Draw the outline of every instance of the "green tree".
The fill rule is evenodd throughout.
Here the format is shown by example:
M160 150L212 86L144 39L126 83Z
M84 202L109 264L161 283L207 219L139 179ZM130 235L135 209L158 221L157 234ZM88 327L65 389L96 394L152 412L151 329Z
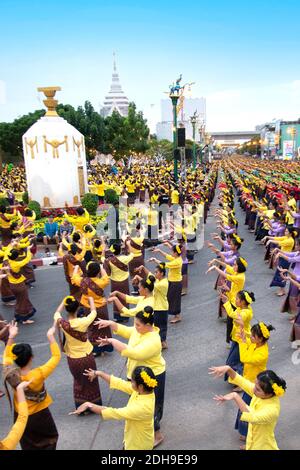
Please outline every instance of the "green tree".
M4 153L13 159L22 160L23 156L22 143L22 137L25 132L41 117L45 114L45 110L39 110L28 114L16 119L11 123L6 123L4 122L0 123L0 145Z
M154 139L152 138L149 142L149 147L147 151L146 150L146 155L152 158L158 157L167 159L168 161L172 159L173 157L173 143L165 139L159 140L158 141L155 137Z

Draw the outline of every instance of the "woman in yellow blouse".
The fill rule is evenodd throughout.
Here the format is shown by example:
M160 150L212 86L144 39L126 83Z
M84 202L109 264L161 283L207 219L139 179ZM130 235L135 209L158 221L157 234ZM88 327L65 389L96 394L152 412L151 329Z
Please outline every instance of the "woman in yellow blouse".
M82 231L84 226L90 222L90 215L87 210L81 207L80 207L76 209L77 215L73 216L68 215L65 211L64 216L64 218L68 220L68 222L72 224L74 226L75 230L79 230Z
M90 312L89 296L94 299L97 315L97 319L103 319L108 320L109 316L107 306L107 302L104 293L104 289L109 285L109 279L105 270L100 263L92 261L86 265L86 275L84 278L79 272L79 266L75 267L71 280L74 285L80 288L81 297L80 298L80 304L83 308L83 313L86 317ZM97 341L99 337L99 332L96 326L92 323L88 329L88 337L94 347L94 351L93 352L95 356L101 355L105 352L113 352L111 346L103 349L98 346ZM111 331L108 329L102 332L104 337L111 337Z
M241 341L239 333L240 327L239 321L243 320L245 336L250 338L251 330L250 322L251 322L253 315L253 311L251 305L255 298L254 294L243 290L236 294L235 307L227 298L226 302L226 295L220 294L224 303L224 307L227 313L228 317L232 319L233 323L231 334L231 344L229 353L227 359L226 364L229 365L240 373L242 372L242 366L239 351L239 344ZM225 376L225 380L227 380L227 376Z
M19 261L17 260L20 254L20 250L12 249L7 254L7 259L9 266L10 270L8 272L8 279L11 290L16 299L15 312L15 320L24 324L30 324L35 322L31 319L34 315L36 311L31 302L28 295L28 287L25 282L26 280L25 276L21 273L22 268L30 262L32 255L29 249L27 249L25 258Z
M243 290L245 283L245 274L248 264L246 260L241 257L237 257L232 266L217 259L212 260L209 264L211 266L207 272L214 270L218 273L220 278L228 281L219 285L218 291L225 294L225 296L220 296L219 309L218 315L220 319L224 317L223 310L225 310L226 317L227 322L226 325L226 342L230 344L231 338L232 324L232 320L226 312L223 302L229 300L234 307L236 306L236 296L239 291ZM224 271L217 267L216 264L222 265L225 269Z
M168 282L169 280L168 292L169 314L175 317L169 322L173 324L180 322L182 320L181 313L181 305L182 283L182 266L183 262L181 254L182 254L181 246L177 244L172 247L172 256L157 248L153 250L154 253L158 253L165 257L167 261L165 266L168 270ZM158 264L161 262L155 258L150 259Z
M104 261L104 267L111 281L111 292L117 291L123 293L121 294L129 295L129 263L134 259L134 254L124 255L121 254L121 244L115 243L111 245L110 250L111 256L107 257ZM114 310L113 312L114 320L120 322L127 322L128 320L121 317L118 309L114 303ZM131 249L129 241L127 241L126 243L129 253ZM128 307L128 303L124 306Z
M88 338L88 329L96 319L97 315L94 299L89 296L89 315L79 318L77 316L79 305L73 296L68 296L63 301L58 308L53 318L57 323L64 336L63 349L67 357L69 368L74 380L73 385L74 400L76 408L86 401L90 401L96 404L102 404L100 390L98 380L91 384L83 375L84 370L88 368L96 368L95 359L93 355L93 346ZM62 313L65 307L67 314L67 320L63 320Z
M61 357L60 349L55 339L55 325L48 330L47 337L50 344L51 358L44 364L36 368L32 368L33 356L33 352L30 345L24 343L14 344L14 340L18 333L18 328L14 322L9 327L9 338L4 353L4 366L8 366L17 365L10 373L8 368L5 373L5 382L11 383L14 389L16 385L15 380L16 371L19 376L19 381L27 381L31 384L25 392L29 416L26 428L20 442L22 450L55 450L58 438L58 433L52 416L49 409L52 399L45 389L45 381L54 371L60 361ZM14 400L15 420L19 411L19 405L17 400L16 393L14 393Z
M252 398L249 406L245 403L238 393L233 392L223 396L219 394L213 398L219 403L234 400L241 412L241 421L249 423L248 432L246 442L246 450L278 450L278 446L276 441L274 432L280 413L280 402L279 397L284 395L286 388L286 382L274 372L270 370L266 370L258 374L254 383L237 374L233 369L228 366L223 366L219 367L214 367L210 368L210 374L219 377L228 374L230 383L234 384L243 389Z
M262 322L256 324L251 327L251 334L250 339L247 337L244 328L244 323L241 316L238 321L241 329L239 334L240 338L239 346L240 360L243 365L243 377L248 380L254 383L257 375L261 372L267 369L267 365L269 354L268 341L270 337L270 333L275 328L271 325L266 325ZM245 441L248 430L248 424L240 420L241 413L238 411L235 427L239 432L241 440ZM250 405L251 397L245 392L244 392L242 398L246 404Z
M119 390L131 396L126 406L122 408L117 408L97 406L89 402L85 403L74 412L69 414L80 414L88 410L100 415L105 420L111 419L120 420L125 420L124 441L123 440L124 450L152 450L154 446L154 420L155 396L154 391L157 386L157 381L153 372L149 367L139 366L132 371L131 382L126 381L103 372L90 369L86 371L86 374L92 382L96 377L100 377L107 382L112 390Z
M163 414L164 396L166 372L165 371L165 361L162 356L162 350L160 337L158 328L154 326L154 313L152 307L147 307L137 314L134 321L134 327L127 327L124 325L120 325L114 322L109 322L101 320L98 324L100 329L110 326L114 333L129 340L127 344L115 339L100 340L100 345L108 343L112 344L117 351L124 357L128 358L127 365L127 377L130 381L134 368L143 365L151 368L159 385L155 390L155 398L156 396L154 421L155 431L155 445L158 445L164 439L160 431L160 424Z
M295 239L297 235L297 231L290 227L286 227L285 233L283 237L265 237L262 241L267 241L267 245L271 243L277 246L279 246L280 250L284 251L289 253L293 251L295 243ZM285 289L286 281L281 277L281 273L279 268L285 269L289 269L290 262L284 258L280 257L278 263L277 268L272 281L271 282L270 287L276 286L280 288L277 293L278 296L283 296L286 294Z
M120 312L121 317L133 317L139 312L143 310L146 306L154 307L154 298L153 293L155 282L154 276L149 276L149 278L140 280L139 285L139 296L129 296L120 292L116 291L112 292L108 300L109 303L114 302L115 306ZM127 304L133 304L137 306L129 309L120 301L120 299Z
M31 381L22 381L16 388L16 396L18 404L18 416L16 421L8 435L4 439L0 441L0 450L14 450L22 437L27 424L28 418L28 408L24 392L24 390L30 385Z
M159 328L159 333L161 338L162 344L162 349L167 349L167 344L166 337L167 339L168 317L169 304L168 301L168 285L169 283L166 277L166 270L165 263L159 263L156 267L154 273L155 278L154 289L153 296L154 294L154 302L153 306L154 310L154 325ZM145 266L142 266L136 270L141 273L143 273L148 277L153 275ZM141 282L143 278L138 276Z

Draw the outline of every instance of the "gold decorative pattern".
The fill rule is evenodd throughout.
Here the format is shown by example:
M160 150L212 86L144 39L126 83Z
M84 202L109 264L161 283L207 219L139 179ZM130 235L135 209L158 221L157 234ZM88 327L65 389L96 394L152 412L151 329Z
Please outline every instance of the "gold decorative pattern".
M58 142L60 141L56 140L48 141L46 136L43 136L44 140L44 150L46 154L47 152L47 145L51 145L52 147L53 158L59 158L59 146L65 144L66 148L66 152L70 151L69 150L68 143L68 136L65 136L64 141Z
M36 138L32 140L28 140L26 137L25 140L26 149L26 153L27 155L29 150L28 147L30 147L31 157L33 160L35 156L34 153L34 146L36 149L37 154L38 152L38 148L37 137L34 137Z
M61 91L61 87L56 86L58 87L39 87L38 90L39 92L43 92L45 95L47 99L43 101L46 107L48 108L46 113L45 116L58 116L56 109L58 102L58 101L54 99L55 95L57 91Z
M84 195L85 191L84 176L83 167L78 167L78 175L79 185L80 197L82 197Z
M77 148L78 154L78 158L82 157L81 156L81 152L80 148L81 146L83 151L84 144L83 137L81 137L81 140L76 141L74 137L73 138L73 149L75 152L75 145Z
M77 195L73 197L73 204L75 205L79 205L79 199Z
M49 197L44 197L43 200L44 204L42 205L45 207L51 207L50 201Z

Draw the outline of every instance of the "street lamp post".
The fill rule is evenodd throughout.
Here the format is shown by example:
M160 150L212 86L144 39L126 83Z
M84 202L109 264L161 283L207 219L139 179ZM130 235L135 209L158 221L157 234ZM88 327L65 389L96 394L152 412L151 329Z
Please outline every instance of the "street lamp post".
M183 87L179 86L182 79L182 75L180 75L180 77L176 80L176 84L174 86L174 82L173 84L170 88L169 96L172 102L173 110L173 148L174 170L174 179L176 183L178 180L178 163L176 157L176 151L178 143L177 134L177 104L180 97L180 91Z
M202 120L200 122L199 132L200 142L200 164L204 163L203 162L203 142L204 144L203 140L205 129L205 122L206 121Z
M197 111L195 111L193 116L190 117L191 125L192 123L193 133L193 171L195 171L197 162L196 159L196 144L195 137L196 125L198 117L197 115Z

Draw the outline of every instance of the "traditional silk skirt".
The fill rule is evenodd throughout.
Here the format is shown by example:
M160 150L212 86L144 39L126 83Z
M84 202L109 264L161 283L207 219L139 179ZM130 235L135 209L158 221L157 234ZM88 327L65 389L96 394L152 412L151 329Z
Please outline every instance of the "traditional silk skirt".
M144 265L144 256L142 255L139 256L134 258L133 259L129 264L129 268L130 276L133 277L136 275L135 269L142 265Z
M28 288L25 283L26 282L22 282L17 284L10 283L10 287L12 292L16 299L15 314L15 319L18 323L18 321L25 321L31 318L35 314L36 310L33 306L29 298L28 293Z
M281 308L281 313L287 313L295 315L298 311L298 304L300 299L300 295L298 287L290 283L289 291L287 295Z
M73 358L67 357L69 368L74 380L73 385L73 392L74 396L75 406L77 408L83 403L87 401L98 405L102 405L102 401L98 379L91 382L83 374L86 369L90 369L97 370L95 359L92 353L87 356L80 358Z
M240 435L246 437L248 432L248 423L240 420L242 412L239 409L238 411L235 425L235 429L238 430ZM252 398L252 397L245 392L244 392L242 396L242 400L248 405L250 405Z
M15 297L12 292L9 282L7 278L3 278L1 284L1 299L3 303L8 303L14 301L15 301Z
M111 338L112 336L110 327L105 328L101 329L98 329L98 326L94 325L94 321L88 328L88 337L90 341L94 347L94 352L100 353L105 351L108 352L113 352L113 345L101 346L96 342L100 338ZM102 307L96 308L97 314L95 321L102 319L103 320L109 320L107 305L106 304ZM84 315L86 316L91 313L89 308L84 307Z
M290 341L292 342L297 340L300 341L300 310L299 308L299 312L295 319L295 322L293 323L290 337Z
M281 278L280 272L278 268L280 267L284 269L288 269L290 264L289 261L286 260L282 258L279 258L278 267L276 270L275 274L271 283L270 286L271 287L278 286L276 287L284 288L286 284L286 281Z
M79 302L80 302L81 296L81 288L70 283L69 282L69 287L70 295L74 297Z
M188 290L188 263L183 263L182 268L182 293L184 293L186 294Z
M10 228L1 228L0 231L2 243L3 246L8 246L12 239L12 232Z
M24 450L56 450L56 447L58 439L58 432L54 421L49 409L47 408L39 412L31 415L28 418L27 424L23 435L20 441L21 449ZM15 411L14 416L14 420L16 421L18 414Z
M35 275L32 263L28 263L28 264L24 266L21 270L21 273L25 276L26 280L25 282L28 286L29 285L33 283L36 282Z
M116 291L118 291L126 295L130 295L129 284L129 278L125 280L120 282L111 280L111 292ZM124 320L124 317L121 317L119 311L115 305L115 303L113 303L113 315L115 320L117 321ZM122 302L124 306L124 307L128 308L128 304Z
M177 282L169 281L168 293L167 296L169 304L169 314L172 315L179 315L181 312L181 301L182 285L182 281Z
M140 190L140 202L145 202L145 192L147 191L143 190Z

